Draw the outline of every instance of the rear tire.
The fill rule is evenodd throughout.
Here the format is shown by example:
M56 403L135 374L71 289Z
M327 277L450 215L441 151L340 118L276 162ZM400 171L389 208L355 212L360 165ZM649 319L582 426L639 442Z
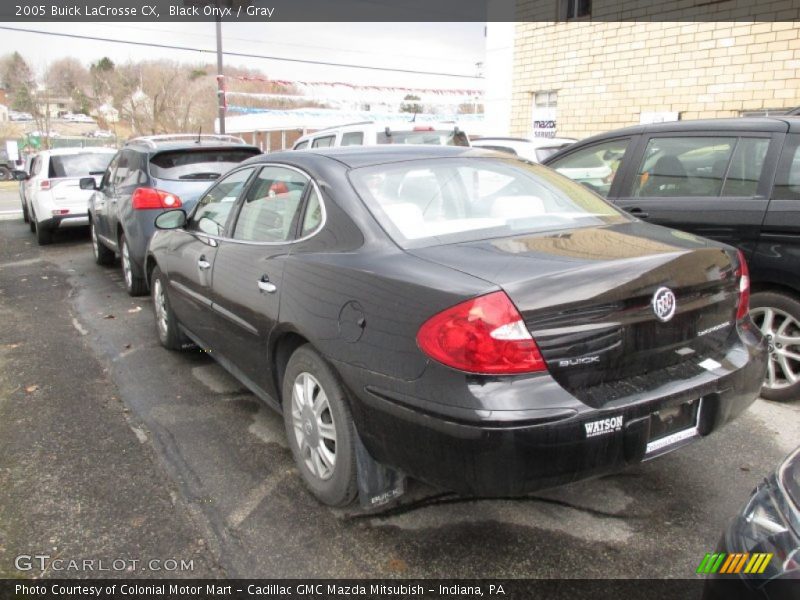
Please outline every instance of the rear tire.
M151 276L151 284L156 330L160 343L166 348L172 350L180 350L190 345L189 341L180 329L178 320L172 309L167 292L167 279L156 265Z
M23 215L23 219L25 223L29 223L30 222L30 218L29 216L26 202L23 200L21 200L22 211Z
M124 233L121 233L119 243L121 258L121 263L123 274L123 278L126 290L130 296L139 296L147 294L147 283L142 272L133 261L130 255L130 249Z
M761 392L761 397L771 401L788 402L800 398L800 303L793 297L785 293L769 291L753 293L751 297L751 318L767 339L769 346L769 361L767 374Z
M355 428L350 412L345 392L334 373L318 353L308 343L294 351L284 373L282 390L284 423L290 448L303 481L315 497L325 505L341 507L348 505L355 499L357 491L355 444Z
M29 221L28 219L29 227L29 228L32 233L36 233L36 225L35 221L36 217L34 212L32 210L29 215Z
M94 221L90 221L90 235L94 258L97 265L107 266L113 264L115 257L115 253L103 244L101 240L98 238Z
M37 243L40 245L48 245L52 243L53 231L47 226L39 223L36 219L34 214L31 221L33 230L36 236Z

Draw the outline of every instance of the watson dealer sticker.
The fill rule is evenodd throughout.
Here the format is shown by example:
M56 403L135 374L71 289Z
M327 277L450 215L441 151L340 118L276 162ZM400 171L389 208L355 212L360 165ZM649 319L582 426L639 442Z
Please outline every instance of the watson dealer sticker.
M623 421L623 415L613 417L585 423L586 437L589 438L611 433L620 431L622 429Z

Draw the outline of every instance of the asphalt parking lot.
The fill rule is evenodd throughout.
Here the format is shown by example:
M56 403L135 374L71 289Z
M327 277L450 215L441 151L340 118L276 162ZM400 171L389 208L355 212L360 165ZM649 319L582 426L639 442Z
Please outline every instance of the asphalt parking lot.
M279 418L201 352L171 353L158 345L149 298L129 298L124 291L119 267L101 268L93 263L87 230L74 230L57 235L52 246L38 247L22 218L0 219L0 576L32 576L14 569L14 556L39 552L69 558L192 559L193 571L168 575L250 577L691 577L704 554L712 550L729 518L738 510L754 486L800 441L800 403L781 405L759 400L741 419L701 442L623 473L517 499L481 500L458 498L413 482L402 505L370 516L321 506L305 491L295 471ZM17 190L0 192L0 203L12 205ZM127 574L150 576L164 574L136 570Z

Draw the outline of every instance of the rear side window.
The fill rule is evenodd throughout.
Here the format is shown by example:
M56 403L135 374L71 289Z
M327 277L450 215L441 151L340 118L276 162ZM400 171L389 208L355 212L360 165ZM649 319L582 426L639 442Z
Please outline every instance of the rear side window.
M563 175L582 184L605 197L608 196L622 160L630 143L630 138L624 138L596 144L577 150L547 165Z
M49 166L48 178L83 177L91 175L100 175L104 174L113 156L111 153L89 153L69 155L51 156Z
M648 144L634 187L634 197L717 197L721 195L732 196L751 196L755 195L769 144L769 138L701 137L684 136L669 138L652 138Z
M775 181L775 185L772 197L778 199L800 200L800 135L794 134L789 136L782 152Z
M294 149L295 150L300 150L304 149L308 146L308 142L307 140L297 144Z
M633 195L637 197L677 197L681 196L710 197L719 196L727 167L737 140L730 137L677 137L673 138L654 138L649 141L642 163L639 169Z
M363 145L363 140L364 136L363 132L349 132L343 133L342 137L341 146L359 145Z
M334 145L335 136L327 136L323 137L317 138L313 141L312 146L314 148L330 147Z
M157 179L178 180L202 180L211 181L215 180L241 162L259 154L258 149L240 148L219 148L221 149L185 150L166 151L154 155L150 160L150 174Z
M306 184L308 183L307 177L296 171L282 167L265 167L259 173L249 190L241 207L235 228L233 239L258 242L282 242L291 240L297 225L297 218Z
M722 196L747 197L755 196L769 146L770 140L766 138L741 138L737 144L726 177L722 192Z

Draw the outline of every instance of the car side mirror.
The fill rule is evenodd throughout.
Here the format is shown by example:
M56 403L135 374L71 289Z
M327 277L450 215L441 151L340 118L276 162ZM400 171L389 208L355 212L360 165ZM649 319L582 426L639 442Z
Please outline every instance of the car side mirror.
M28 179L29 177L28 173L23 170L13 170L12 174L14 179L18 181L24 181Z
M97 190L98 188L94 177L84 177L79 180L79 185L80 189L85 190Z
M159 229L167 230L183 228L187 222L187 213L182 209L174 209L161 213L155 220L155 226Z

